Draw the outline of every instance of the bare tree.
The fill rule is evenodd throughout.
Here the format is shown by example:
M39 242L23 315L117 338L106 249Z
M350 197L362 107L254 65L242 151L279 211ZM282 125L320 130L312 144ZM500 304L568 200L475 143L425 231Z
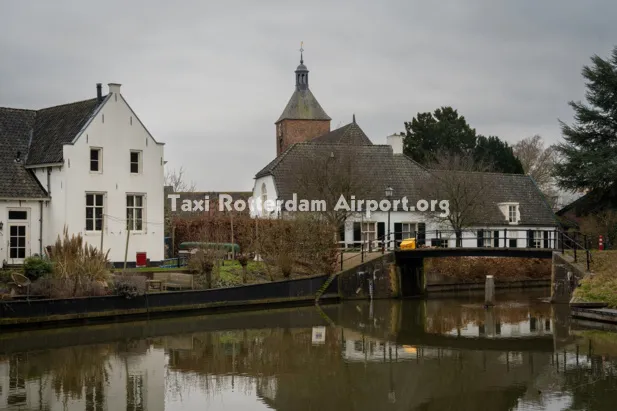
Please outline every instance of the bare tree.
M333 227L340 227L352 216L358 212L342 207L336 207L342 196L348 204L353 195L357 199L371 199L375 194L376 190L375 184L379 179L375 176L373 164L367 164L362 161L369 157L361 155L366 148L362 146L332 145L325 145L314 146L309 150L305 150L296 164L289 178L293 179L293 187L297 187L297 194L305 199L325 202L326 208L317 212Z
M172 192L194 192L196 189L196 185L194 181L187 181L184 168L181 166L178 170L174 169L167 170L164 178L165 182L165 186L169 186L172 187Z
M488 184L485 180L484 172L487 167L474 161L473 155L460 155L443 153L436 156L435 161L429 165L429 177L421 183L421 190L425 198L444 200L449 200L449 214L444 216L436 213L431 218L454 231L456 238L456 247L462 247L462 235L465 229L481 222L486 209L487 203L485 199L485 194Z
M558 156L555 147L552 145L545 147L542 137L538 135L526 138L518 142L513 149L515 154L522 163L524 172L532 177L540 189L544 194L552 205L556 202L557 196L553 176L554 167L557 162Z

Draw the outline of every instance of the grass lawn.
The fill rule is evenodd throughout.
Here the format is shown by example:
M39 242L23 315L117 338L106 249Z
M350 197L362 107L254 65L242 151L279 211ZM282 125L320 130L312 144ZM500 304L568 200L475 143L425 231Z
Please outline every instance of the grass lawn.
M589 302L601 302L606 303L613 308L617 308L617 250L605 250L603 251L592 251L592 257L591 270L594 274L583 279L579 288L575 291L574 296Z

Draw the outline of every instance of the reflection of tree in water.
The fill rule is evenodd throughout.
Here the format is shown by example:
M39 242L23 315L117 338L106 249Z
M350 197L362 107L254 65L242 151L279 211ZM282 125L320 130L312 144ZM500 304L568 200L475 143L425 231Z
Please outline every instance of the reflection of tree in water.
M617 362L608 360L600 356L590 356L588 360L576 367L567 368L564 374L565 380L563 388L572 394L572 401L571 410L584 410L613 411L616 409L615 402L615 396L617 393Z
M331 373L333 364L340 360L340 349L331 349L338 346L338 337L332 329L327 332L325 345L312 346L312 329L270 329L268 330L243 330L227 332L205 332L191 335L193 345L191 350L168 349L169 371L166 380L171 386L171 390L176 396L188 386L198 386L209 395L214 395L223 390L232 388L248 395L258 386L265 387L272 381L268 377L303 373L313 369L325 373ZM318 351L323 354L319 356L308 355L312 351ZM237 376L258 378L239 378Z
M104 402L103 387L109 380L108 366L110 354L113 352L112 345L99 345L67 347L53 350L26 354L24 360L19 363L17 370L25 379L30 380L51 378L51 384L57 396L65 401L69 399L81 399L85 391L87 410L94 410L96 405L100 405Z

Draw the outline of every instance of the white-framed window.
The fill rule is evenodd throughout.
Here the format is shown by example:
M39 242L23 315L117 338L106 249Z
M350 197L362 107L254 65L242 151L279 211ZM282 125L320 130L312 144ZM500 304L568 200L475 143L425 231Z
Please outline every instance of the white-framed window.
M92 147L90 149L90 171L92 172L96 172L101 173L102 171L102 148Z
M362 241L365 242L371 242L376 240L377 234L377 223L375 222L363 222L361 226L362 237Z
M401 239L403 240L408 238L412 238L416 237L417 229L417 223L412 223L406 222L408 223L401 223Z
M127 200L127 229L133 231L143 231L144 227L144 220L145 198L144 194L127 194L126 198Z
M86 218L85 225L86 231L101 231L103 226L104 202L105 193L86 193Z
M483 247L492 247L493 245L493 231L491 230L484 230L483 233Z
M133 174L137 174L141 173L142 169L142 151L136 150L131 150L130 153L130 173Z
M518 205L516 204L512 204L508 205L508 221L510 224L514 224L518 223Z
M543 232L541 231L534 231L533 234L533 247L536 248L542 248L543 244Z

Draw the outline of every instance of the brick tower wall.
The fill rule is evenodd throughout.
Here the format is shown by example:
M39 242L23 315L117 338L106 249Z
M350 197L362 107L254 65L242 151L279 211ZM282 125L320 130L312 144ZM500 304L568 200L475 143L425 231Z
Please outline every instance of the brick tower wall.
M281 148L279 144L278 124L276 128L276 140L277 156L286 150L292 144L299 142L309 141L314 138L330 132L330 120L290 120L286 119L281 121L283 144Z

